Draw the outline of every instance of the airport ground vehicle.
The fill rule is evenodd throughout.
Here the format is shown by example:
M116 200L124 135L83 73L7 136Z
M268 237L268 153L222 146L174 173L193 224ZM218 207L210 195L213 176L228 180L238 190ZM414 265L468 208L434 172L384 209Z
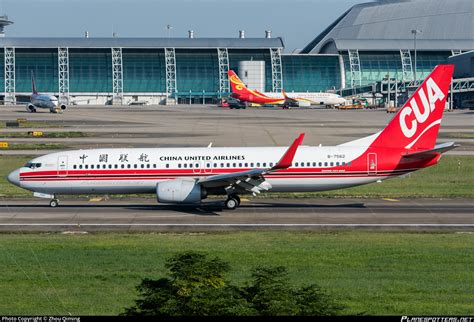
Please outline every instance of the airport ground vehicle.
M66 151L50 154L33 159L24 166L9 174L8 179L11 183L34 192L36 196L51 199L50 206L58 206L57 194L96 194L155 193L159 202L168 203L199 203L209 195L226 195L225 207L235 209L240 203L239 195L263 192L295 192L320 191L350 187L374 182L406 174L436 164L444 152L457 147L453 142L435 145L453 72L453 65L438 65L418 89L383 130L367 137L332 147L314 146L302 146L304 133L300 134L289 147L244 147L170 148L99 149Z

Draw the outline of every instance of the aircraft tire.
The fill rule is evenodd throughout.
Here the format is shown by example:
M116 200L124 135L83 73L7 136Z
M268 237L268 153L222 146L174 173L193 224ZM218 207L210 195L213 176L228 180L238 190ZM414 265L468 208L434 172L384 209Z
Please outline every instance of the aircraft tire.
M235 210L239 205L239 199L235 198L235 196L229 196L229 197L225 202L225 207L229 210Z
M56 199L52 199L50 202L50 207L54 208L58 206L59 206L59 201Z
M237 201L238 205L239 206L240 206L241 200L239 196L237 195L232 195L232 199L233 198Z

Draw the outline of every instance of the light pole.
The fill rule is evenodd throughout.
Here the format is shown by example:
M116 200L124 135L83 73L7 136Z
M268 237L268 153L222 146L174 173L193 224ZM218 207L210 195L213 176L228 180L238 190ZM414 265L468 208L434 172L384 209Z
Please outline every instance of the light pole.
M417 76L417 48L416 46L417 34L421 33L423 31L416 29L411 30L411 32L414 36L414 81L416 86Z
M170 37L171 31L173 28L169 23L166 27L167 31L167 35L169 39Z

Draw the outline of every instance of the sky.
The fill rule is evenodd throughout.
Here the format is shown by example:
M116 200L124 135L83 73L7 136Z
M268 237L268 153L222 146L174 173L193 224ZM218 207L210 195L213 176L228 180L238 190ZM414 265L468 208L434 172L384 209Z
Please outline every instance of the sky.
M85 31L89 31L90 37L111 37L114 32L120 37L168 37L166 26L171 25L170 37L187 37L189 30L194 30L195 37L238 37L238 30L244 30L247 38L264 37L264 30L271 30L273 37L283 37L287 53L302 48L338 17L353 5L367 0L193 0L0 0L0 13L7 14L14 24L5 28L7 37L83 37Z

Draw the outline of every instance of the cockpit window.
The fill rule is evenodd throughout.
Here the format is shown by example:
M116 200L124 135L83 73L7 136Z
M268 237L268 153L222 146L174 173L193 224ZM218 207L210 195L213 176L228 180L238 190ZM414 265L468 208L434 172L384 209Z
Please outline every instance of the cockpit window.
M43 165L40 163L29 162L24 166L29 168L32 169L39 168Z

